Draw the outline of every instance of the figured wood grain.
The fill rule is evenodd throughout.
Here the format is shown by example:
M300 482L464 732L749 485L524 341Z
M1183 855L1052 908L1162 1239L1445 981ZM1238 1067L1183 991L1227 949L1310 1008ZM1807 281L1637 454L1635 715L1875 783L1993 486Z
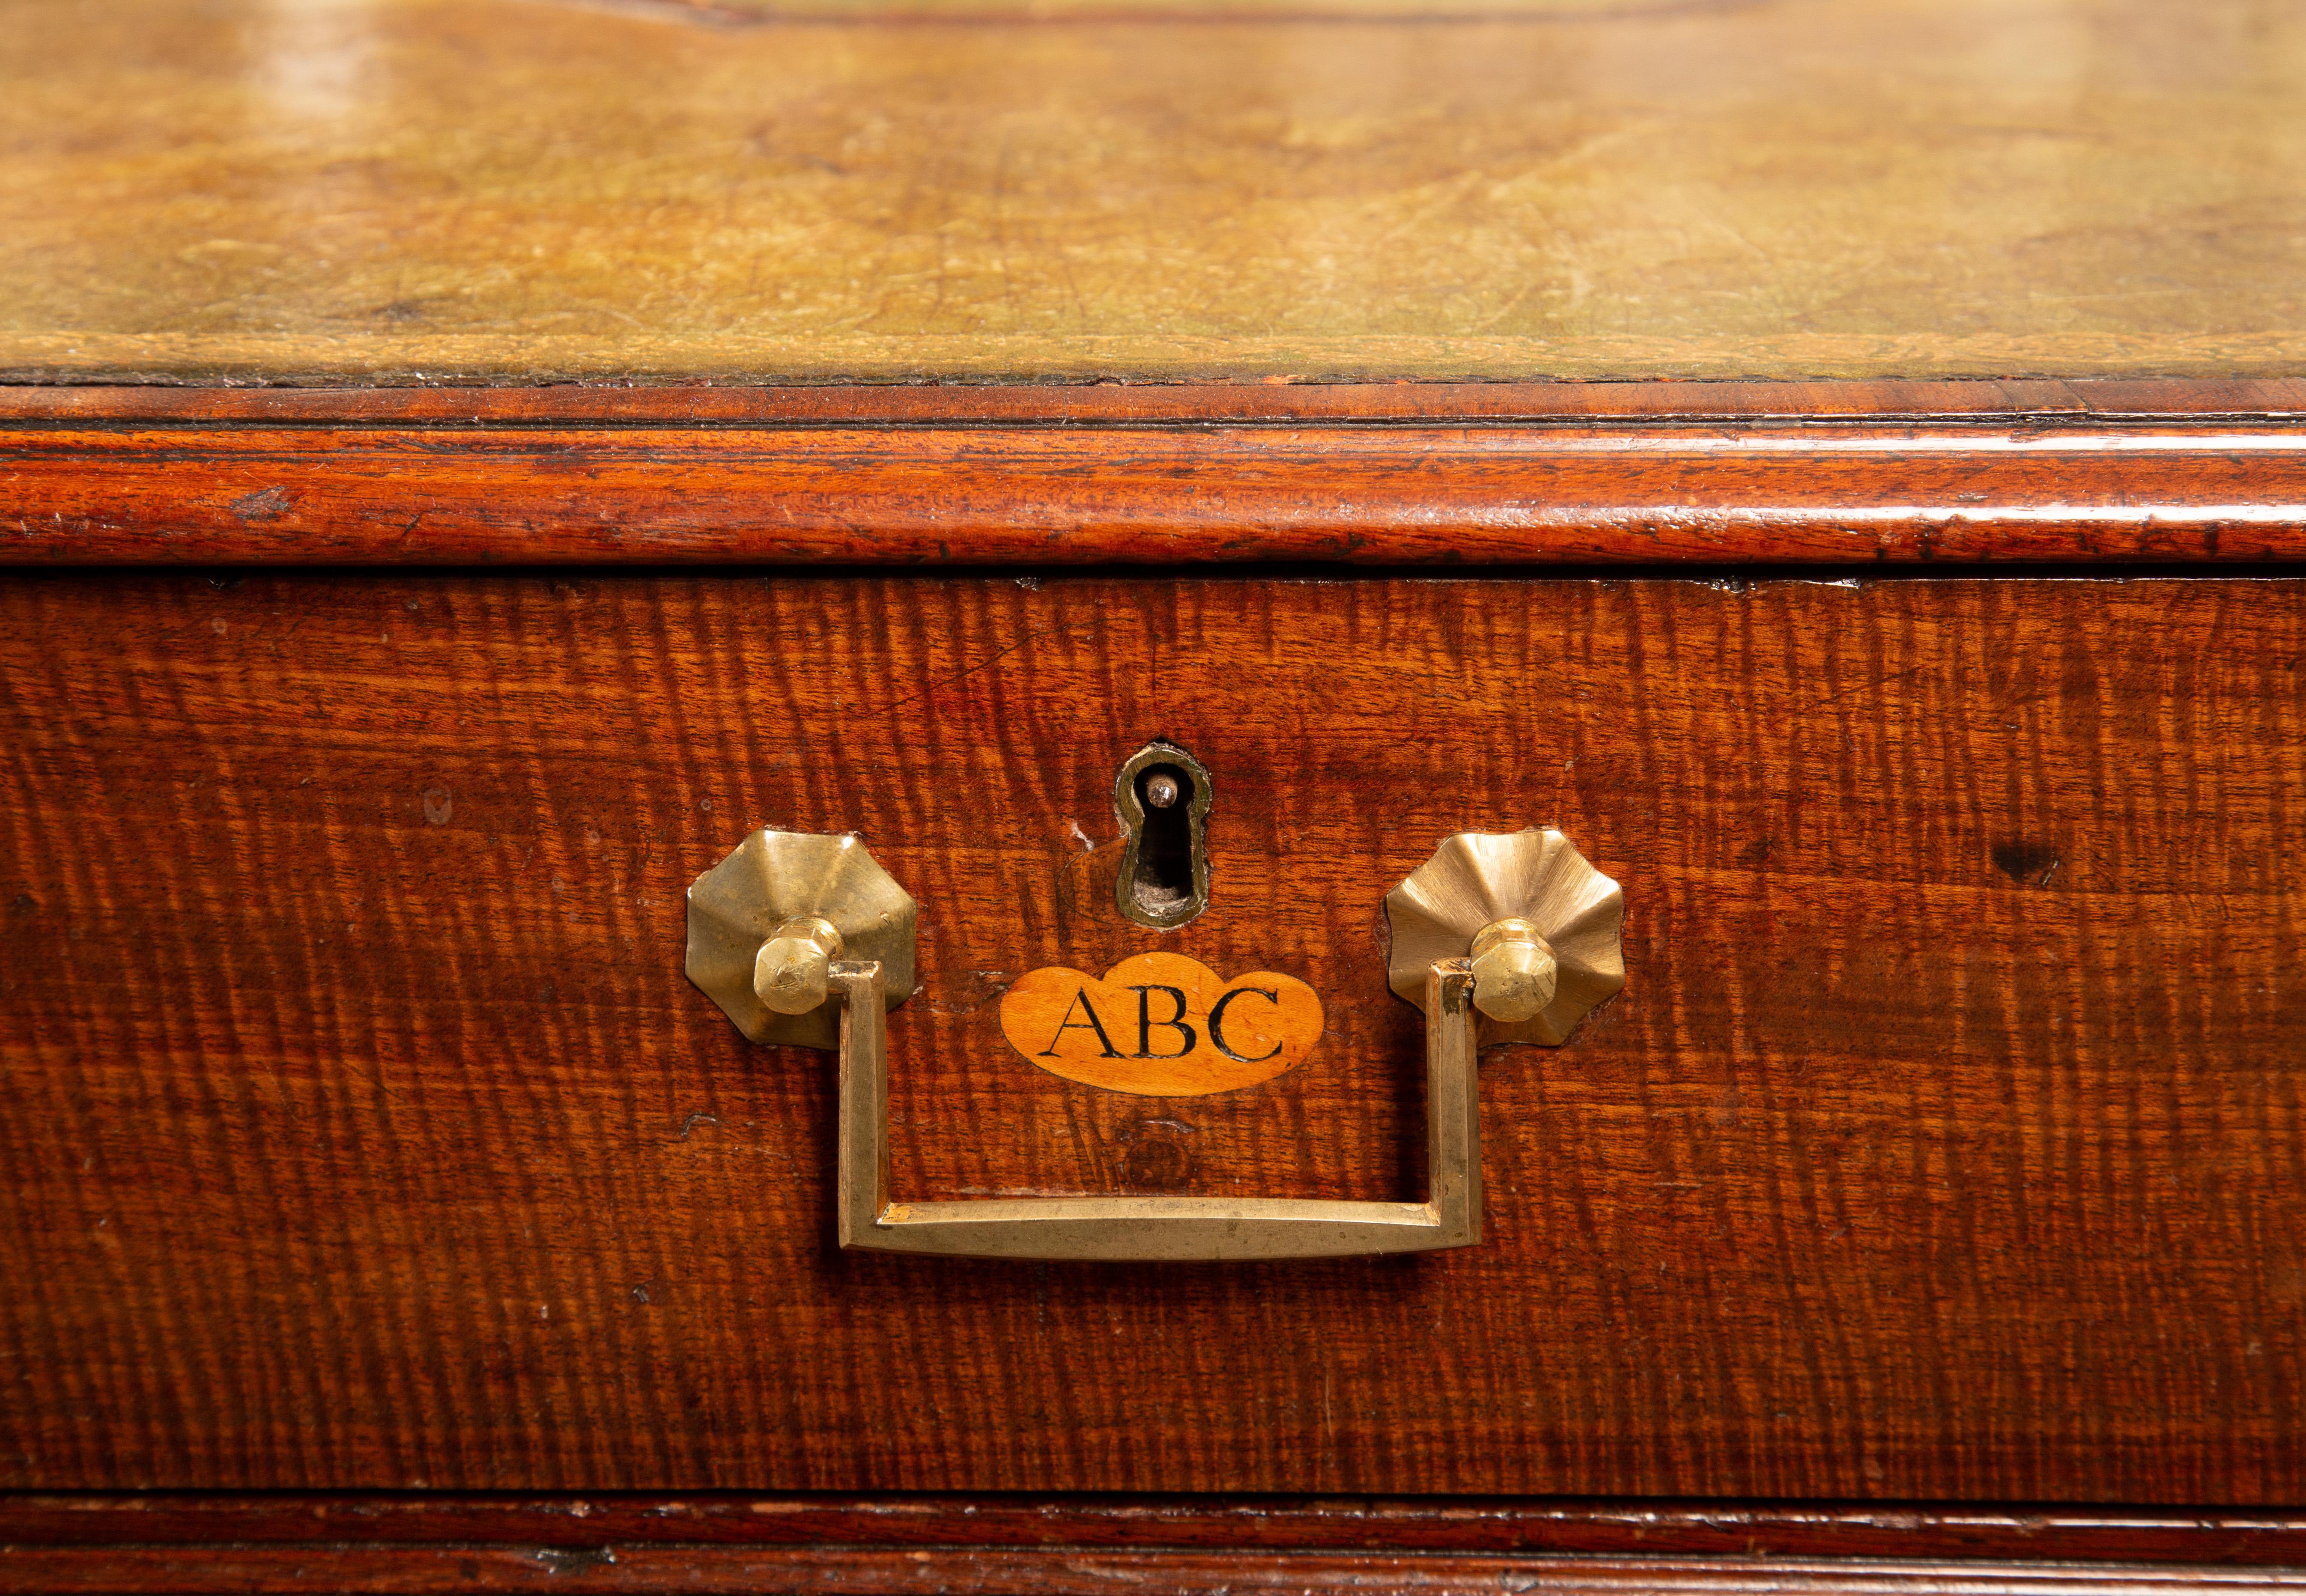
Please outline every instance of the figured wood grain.
M2300 1401L2306 1191L2298 988L2306 616L2294 580L1696 584L1432 580L201 576L38 573L0 584L0 1138L11 1150L0 1237L0 1480L14 1487L1297 1489L2268 1504L2306 1495ZM1418 1190L1417 1015L1386 990L1379 900L1448 832L1552 823L1627 890L1628 987L1560 1052L1504 1051L1482 1071L1486 1241L1469 1252L1396 1262L1086 1268L839 1255L832 1244L833 1086L824 1055L751 1047L681 976L682 888L754 825L855 830L921 904L920 993L890 1021L897 1197L1121 1191L1387 1198ZM1322 994L1328 1028L1307 1063L1258 1091L1149 1105L1032 1070L999 1037L996 998L1017 972L1054 962L1090 969L1157 945L1224 969L1284 969ZM1112 908L1114 769L1154 735L1178 740L1212 772L1210 909L1173 936L1127 925Z
M2297 376L2302 367L2306 21L2256 0L1901 0L1598 4L1269 5L1221 18L1001 4L925 24L915 4L739 27L708 8L484 0L344 0L285 8L254 0L16 0L0 13L0 372L16 380L644 377L799 380L1136 377Z
M662 395L636 421L524 424L501 395L472 422L351 420L170 422L46 417L0 429L0 564L548 564L758 562L862 565L1235 562L1696 565L2295 560L2306 555L2306 430L2294 418L1908 420L1445 420L1442 416L1199 421L1189 388L1178 417L1140 399L1089 426L1010 397L958 403L961 414L1014 405L1027 414L936 422L925 405L900 419L679 425Z

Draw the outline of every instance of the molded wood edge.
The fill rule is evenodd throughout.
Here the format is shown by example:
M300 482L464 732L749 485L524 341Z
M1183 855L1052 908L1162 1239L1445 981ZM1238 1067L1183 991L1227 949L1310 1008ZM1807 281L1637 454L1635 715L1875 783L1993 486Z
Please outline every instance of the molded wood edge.
M955 384L918 383L781 385L591 383L401 386L135 384L0 385L0 422L414 424L969 424L980 422L1164 425L1213 422L1388 422L1961 419L2066 422L2134 419L2306 419L2306 379L2088 379L1772 381L1648 380Z
M1139 1593L1240 1592L1642 1592L1675 1591L1956 1593L2306 1590L2306 1570L2010 1563L1825 1562L1768 1558L1616 1558L1254 1552L820 1549L769 1552L738 1548L138 1548L0 1550L0 1592L419 1592L582 1588L589 1591L752 1592L766 1590L861 1596L899 1592L968 1592L996 1596L1122 1589Z
M650 1548L758 1553L941 1548L1146 1554L1223 1548L1233 1553L1572 1558L1872 1559L1885 1562L2222 1563L2236 1566L2306 1566L2306 1515L2293 1511L1657 1500L979 1495L751 1495L741 1493L0 1493L0 1567L40 1548L62 1557L128 1548L554 1549L631 1552Z
M1861 567L1918 562L2286 561L2306 558L2306 427L2270 422L2066 425L1886 422L1824 426L1757 422L1709 425L1206 424L1102 429L1055 425L641 427L603 425L23 425L0 429L0 564L1065 564L1302 561L1372 564L1794 564Z

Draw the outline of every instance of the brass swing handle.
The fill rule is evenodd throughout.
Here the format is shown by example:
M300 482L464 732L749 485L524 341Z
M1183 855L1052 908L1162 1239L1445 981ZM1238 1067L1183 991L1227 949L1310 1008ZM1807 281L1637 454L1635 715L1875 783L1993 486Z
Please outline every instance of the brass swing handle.
M888 1066L883 969L878 961L834 961L828 968L828 994L839 1006L838 1233L843 1248L988 1258L1083 1260L1203 1260L1326 1257L1433 1250L1474 1245L1481 1236L1474 960L1449 958L1432 963L1426 974L1427 1132L1431 1196L1424 1203L1177 1197L1095 1197L893 1203L888 1195Z
M688 974L752 1040L839 1051L838 1233L844 1248L1038 1259L1219 1259L1340 1256L1441 1250L1475 1244L1481 1234L1476 1057L1483 1041L1561 1045L1589 1008L1623 987L1620 892L1556 831L1456 834L1386 899L1392 939L1388 986L1425 1011L1430 1199L1422 1203L1142 1196L900 1202L889 1199L886 1011L913 993L917 905L852 836L760 830L690 888Z

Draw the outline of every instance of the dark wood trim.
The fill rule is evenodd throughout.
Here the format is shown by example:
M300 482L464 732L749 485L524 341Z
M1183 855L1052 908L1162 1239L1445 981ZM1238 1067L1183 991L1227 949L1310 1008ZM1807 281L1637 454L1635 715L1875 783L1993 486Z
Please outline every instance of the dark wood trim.
M1089 1552L1063 1549L888 1549L566 1548L329 1546L314 1548L99 1548L0 1552L0 1592L252 1593L556 1591L821 1593L824 1596L878 1596L908 1592L1012 1596L1123 1590L1136 1596L1215 1596L1236 1592L1473 1593L1721 1592L1781 1596L1792 1592L1982 1596L1986 1593L2216 1591L2306 1590L2306 1572L2258 1569L2056 1564L1557 1558L1450 1554L1240 1553L1228 1550Z
M1140 1592L1262 1590L1875 1592L2297 1589L2305 1578L2306 1526L2301 1515L1577 1502L918 1498L239 1496L0 1496L0 1592L433 1592L581 1587L615 1591L1049 1592L1123 1587Z
M1050 423L1165 426L1195 422L1573 422L1957 420L2058 422L2169 419L2306 419L2306 379L2122 379L1969 380L1420 382L738 386L711 384L378 387L315 386L232 387L141 384L0 386L0 425L27 422L346 424L885 425Z
M1908 1563L2017 1560L2112 1564L2201 1563L2306 1567L2306 1512L1515 1498L1344 1498L915 1495L260 1493L0 1493L0 1549L154 1548L287 1546L735 1549L961 1548L1058 1550L1571 1557L1864 1558Z
M383 423L23 424L0 429L0 564L572 565L732 563L902 566L1252 562L1586 566L1795 565L1857 568L2008 562L2275 562L2306 559L2306 425L2268 421L2066 424L1883 422L1836 424L1175 424L1106 428L1060 424L672 426Z

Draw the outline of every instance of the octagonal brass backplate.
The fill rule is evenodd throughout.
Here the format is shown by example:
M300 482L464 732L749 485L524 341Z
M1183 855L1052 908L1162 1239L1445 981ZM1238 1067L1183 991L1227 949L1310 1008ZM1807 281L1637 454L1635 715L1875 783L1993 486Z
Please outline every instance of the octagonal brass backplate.
M1561 1045L1590 1009L1624 988L1626 978L1622 947L1623 897L1618 883L1591 865L1561 832L1532 829L1512 833L1459 832L1445 840L1431 858L1388 893L1384 903L1392 937L1388 981L1395 993L1422 1006L1427 970L1439 960L1469 957L1475 939L1485 928L1507 920L1526 920L1550 945L1558 967L1553 999L1534 1019L1516 1022L1483 1020L1482 1042Z
M827 1003L798 1016L773 1012L754 989L756 964L763 946L780 926L800 916L818 916L838 931L847 960L877 961L883 968L886 1008L893 1010L914 993L917 905L852 834L801 833L764 828L747 836L720 863L698 877L688 892L687 975L755 1042L837 1049L840 1042L840 1005Z

